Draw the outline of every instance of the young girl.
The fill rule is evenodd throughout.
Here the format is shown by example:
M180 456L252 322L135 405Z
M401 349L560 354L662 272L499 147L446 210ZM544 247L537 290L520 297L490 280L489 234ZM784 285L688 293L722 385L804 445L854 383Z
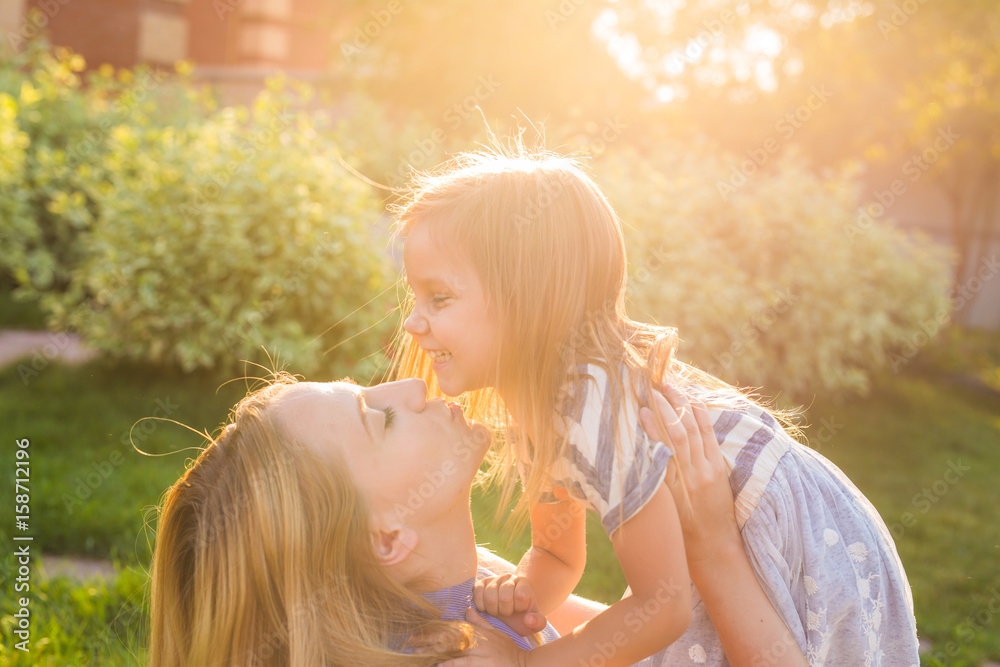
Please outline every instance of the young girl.
M474 661L477 656L505 651L502 660L533 665L629 664L663 649L654 664L726 664L726 660L759 664L794 653L795 647L773 643L771 634L748 631L759 618L738 620L742 599L726 599L696 561L685 562L678 508L665 484L672 451L643 432L638 415L654 388L668 382L712 406L706 413L730 466L737 521L753 570L797 645L814 665L917 665L918 657L911 593L891 538L874 508L833 464L790 437L772 415L732 387L674 358L673 331L627 319L624 307L626 260L620 222L598 187L568 158L513 150L461 155L438 172L417 177L410 200L398 209L407 279L414 298L396 371L399 377L420 376L451 397L467 392L470 417L507 426L507 438L494 464L504 480L504 501L513 495L516 469L524 489L517 506L530 512L532 547L517 567L520 579L477 586L477 605L494 612L520 612L528 604L511 596L528 591L543 614L558 605L574 588L585 566L584 506L600 514L632 593L570 635L525 655L491 641L455 664L503 664ZM698 590L688 590L689 565Z

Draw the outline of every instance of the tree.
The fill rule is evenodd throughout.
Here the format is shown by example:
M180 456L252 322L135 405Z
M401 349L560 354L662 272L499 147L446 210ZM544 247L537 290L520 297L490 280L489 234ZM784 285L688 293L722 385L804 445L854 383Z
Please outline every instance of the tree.
M422 111L428 120L447 130L468 136L471 128L482 125L478 105L493 123L520 113L533 121L602 123L617 116L632 115L642 102L642 88L627 78L590 29L603 3L562 0L540 4L535 0L485 0L473 3L456 0L428 0L421 2L394 0L388 3L354 2L352 19L339 22L335 37L340 52L335 55L334 69L349 73L368 93L398 109Z
M958 287L976 267L975 259L1000 232L996 203L1000 172L1000 6L992 0L975 0L959 3L934 3L923 0L815 1L798 0L730 2L702 0L674 10L671 3L621 2L614 36L636 39L641 57L640 77L651 92L666 91L681 103L665 105L658 115L678 127L693 127L740 155L759 149L778 132L805 151L817 168L863 157L870 162L901 163L915 155L913 167L942 189L949 203L952 240L958 256L953 279ZM823 110L798 123L793 111L821 99Z

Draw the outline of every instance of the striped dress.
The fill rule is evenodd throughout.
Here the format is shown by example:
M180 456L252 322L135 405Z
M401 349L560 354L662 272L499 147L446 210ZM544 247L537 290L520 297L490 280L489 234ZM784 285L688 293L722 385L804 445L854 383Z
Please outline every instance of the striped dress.
M714 429L729 466L737 518L746 552L762 586L812 666L907 667L920 664L911 591L890 534L874 507L833 463L788 435L769 413L745 400L738 409L708 408ZM549 473L552 487L564 488L571 497L598 513L608 535L639 511L660 487L671 453L664 443L648 439L639 422L639 406L626 388L624 400L612 400L606 373L597 364L580 365L583 385L565 393L560 412L560 435L566 442L566 454ZM642 665L728 665L720 641L697 591L692 586L693 620L683 637ZM789 647L776 646L758 662L777 665ZM614 415L621 446L616 452ZM628 370L621 370L624 386L629 387ZM543 502L556 500L555 494L547 494Z

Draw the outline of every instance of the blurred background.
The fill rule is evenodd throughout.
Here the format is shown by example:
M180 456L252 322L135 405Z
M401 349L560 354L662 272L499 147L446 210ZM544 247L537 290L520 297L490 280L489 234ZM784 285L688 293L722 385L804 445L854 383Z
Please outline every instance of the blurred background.
M1000 452L1000 6L995 0L482 0L0 0L0 424L2 497L13 500L14 439L29 438L32 455L31 525L36 559L32 654L12 650L14 618L0 617L2 664L142 664L148 626L146 576L159 498L204 441L165 419L212 433L252 382L277 366L313 379L381 380L404 299L389 211L411 174L488 141L492 132L580 158L624 220L630 261L629 315L680 329L681 358L786 405L801 405L808 443L841 466L876 505L893 534L912 584L925 665L982 665L1000 661L1000 528L995 519ZM610 603L625 584L599 526L593 525L591 562L578 592ZM507 539L492 521L495 496L475 492L478 539L511 558L520 556L528 536ZM3 614L13 613L13 557L5 557L0 586ZM0 539L12 545L13 517L0 521Z

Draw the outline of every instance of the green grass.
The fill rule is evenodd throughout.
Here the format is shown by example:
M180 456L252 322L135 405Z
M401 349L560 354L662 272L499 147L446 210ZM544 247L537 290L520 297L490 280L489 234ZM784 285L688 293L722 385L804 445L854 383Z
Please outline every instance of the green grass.
M242 383L233 383L214 393L222 381L207 375L182 375L96 362L72 368L52 363L25 384L13 363L0 371L0 431L7 455L0 459L0 475L4 480L14 479L13 440L29 439L31 509L30 529L37 548L46 552L118 559L127 564L148 562L150 550L143 526L145 513L198 452L183 448L202 446L205 440L177 425L144 417L170 418L199 430L215 430L244 391ZM5 507L12 507L11 490L3 492ZM135 448L154 454L168 454L154 457L140 455Z
M187 375L95 362L73 369L53 363L25 386L12 365L0 370L0 431L7 453L0 461L2 479L13 479L13 439L27 437L31 442L31 522L37 550L114 558L128 568L122 586L50 582L34 588L35 636L44 642L30 664L83 664L90 655L104 655L99 664L137 664L147 626L142 569L149 561L147 512L196 452L188 451L155 458L138 455L123 437L140 419L171 409L171 418L198 429L215 430L246 387L236 382L215 393L222 381L211 376ZM920 634L935 646L923 664L977 665L986 659L1000 660L1000 615L988 611L994 589L1000 592L1000 523L995 520L996 480L1000 475L1000 403L995 396L938 380L925 368L913 368L909 374L882 379L868 398L816 402L808 411L814 446L840 466L872 501L892 528L913 590ZM588 570L576 592L606 602L617 600L626 584L596 517L590 521ZM495 496L477 490L472 501L479 541L515 561L528 544L525 532L510 540L492 519ZM140 422L132 436L141 449L154 453L172 452L201 444L197 436L165 422ZM12 607L11 560L5 557L0 587L0 602L7 615ZM11 616L0 621L5 646L11 646ZM0 664L28 664L23 657L0 653ZM950 463L970 468L958 478L948 472ZM0 499L9 508L12 491L5 482ZM833 436L820 441L821 426L837 429ZM926 501L916 497L926 488L932 496ZM8 535L0 534L3 544L11 544Z
M6 615L0 621L0 634L4 638L0 650L0 664L11 667L85 665L101 665L107 667L122 667L145 664L148 633L148 576L143 569L126 568L117 570L116 576L111 582L97 578L81 584L63 576L49 580L33 579L30 604L31 624L30 652L17 650L15 644L21 640L13 635L14 617ZM6 566L0 575L1 597L5 614L13 612L15 603L5 596L14 586ZM0 534L7 544L7 535Z
M927 376L909 375L881 382L867 399L857 399L838 405L832 403L816 404L810 410L810 421L817 425L822 417L844 423L843 429L820 448L821 452L840 466L879 510L894 537L913 592L920 636L930 640L940 661L925 660L925 664L975 665L985 659L1000 659L1000 522L996 521L997 481L1000 476L1000 401L996 395L975 391Z

